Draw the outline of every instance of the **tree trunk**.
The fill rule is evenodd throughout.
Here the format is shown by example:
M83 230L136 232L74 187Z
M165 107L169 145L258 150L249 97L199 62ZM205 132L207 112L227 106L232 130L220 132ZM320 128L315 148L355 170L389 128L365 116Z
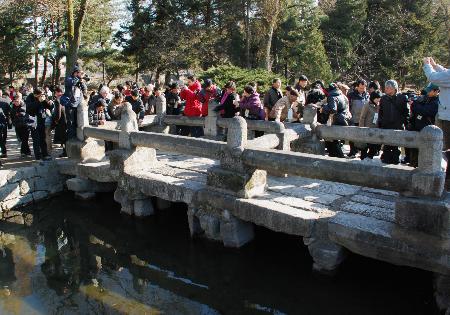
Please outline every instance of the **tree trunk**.
M41 86L44 86L46 79L48 67L47 68L48 58L48 53L45 53L44 58L44 62L43 60L44 64L43 71L41 81Z
M79 10L75 21L73 0L67 0L67 18L68 46L66 60L66 76L70 75L74 67L77 63L78 59L78 55L81 38L82 26L86 13L86 8L89 0L80 0Z
M244 0L245 6L245 13L244 17L245 31L246 41L245 45L246 61L246 66L249 70L251 68L250 57L250 35L251 37L250 30L250 0L246 0L245 2Z
M35 90L38 86L39 84L39 58L38 35L38 28L37 19L35 16L33 21L34 27L34 33L35 31L34 38L34 68L35 82L34 86Z
M270 56L271 50L272 40L274 31L274 27L272 23L268 26L267 40L265 50L265 55L264 60L265 68L268 70L266 71L271 71L271 54Z

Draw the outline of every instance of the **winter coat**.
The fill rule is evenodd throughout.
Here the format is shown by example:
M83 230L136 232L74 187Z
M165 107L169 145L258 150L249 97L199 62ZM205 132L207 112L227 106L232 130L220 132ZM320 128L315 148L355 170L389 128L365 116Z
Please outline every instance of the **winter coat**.
M188 89L184 89L180 94L181 99L186 101L186 104L184 110L184 115L190 117L201 117L202 115L202 105L198 100L195 93L192 90Z
M412 106L411 125L411 130L417 131L421 131L425 127L429 125L435 125L435 118L438 112L439 106L439 97L429 97L425 96L421 97L414 102Z
M440 90L439 99L440 99L440 103L438 111L438 119L443 120L450 121L450 70L438 65L434 69L431 65L427 64L424 67L424 71L426 76L430 82L435 84L439 86Z
M408 100L406 96L401 94L397 94L393 96L385 95L382 96L379 107L378 126L383 129L387 129L404 130L408 124L409 116Z
M55 131L54 138L54 143L57 144L65 144L67 140L67 121L65 111L65 106L63 106L59 101L55 101L55 109L53 115L53 124L52 129L53 127Z
M280 90L278 90L273 87L271 87L264 97L264 107L268 108L269 110L270 111L277 102L277 101L283 97L283 96Z
M239 107L234 106L234 102L237 98L237 94L233 93L231 94L227 94L227 96L224 102L220 105L215 108L216 111L223 111L222 117L225 118L233 118L238 111L239 113Z
M104 98L101 94L97 94L93 96L92 96L89 101L88 104L88 108L92 110L95 110L97 103L102 99L104 99L107 104L111 103L109 102L111 101L107 98Z
M202 116L204 117L208 116L208 105L210 100L218 98L220 94L220 90L215 86L213 86L211 90L202 89L197 95L198 100L202 103Z
M351 120L351 114L349 110L347 102L344 96L339 90L335 89L329 91L329 95L327 99L327 104L322 107L323 111L327 114L334 114L332 125L348 126Z
M66 78L65 83L65 93L64 95L68 97L70 101L68 102L67 106L74 107L78 107L82 100L83 96L87 91L87 87L85 83L81 81L78 77L70 76Z
M100 125L100 121L110 121L111 119L106 111L99 112L96 108L95 110L89 110L89 116L88 114L89 120L89 124L95 126L96 126Z
M244 114L245 119L258 120L264 120L265 118L265 112L262 104L260 99L260 95L256 92L247 97L243 97L239 104L240 109L244 110ZM246 113L248 113L248 115L245 114Z
M201 84L197 79L192 85L188 87L189 89L190 90L196 94L202 90L202 88Z
M145 109L142 100L139 98L138 97L135 101L132 97L133 96L127 96L125 99L125 101L130 103L132 106L133 111L136 113L138 121L144 119L145 113Z
M10 108L9 100L4 99L0 99L0 126L2 127L6 127L11 126L12 122L11 121L11 106Z
M359 120L359 127L378 128L378 109L377 105L369 101L363 106Z
M28 114L28 118L27 123L29 127L34 127L35 129L38 125L41 126L45 126L45 121L46 115L45 111L47 108L47 102L45 101L41 102L36 99L34 95L35 94L29 94L25 101L26 105L26 113Z
M289 97L290 96L285 96L278 100L277 102L272 109L269 114L269 118L275 119L282 122L286 120L288 113L289 109L291 108L293 103L290 102Z
M166 110L168 115L170 115L174 114L175 109L178 113L178 108L182 107L181 106L181 100L180 96L176 93L170 92L170 91L166 93L166 102L167 106Z
M11 109L11 114L12 122L15 127L15 128L19 128L27 126L29 118L27 113L26 112L26 105L24 101L22 100L20 104L17 106L13 104L13 105Z
M349 105L351 114L352 114L352 121L354 124L358 124L361 114L362 110L364 106L369 100L369 94L366 92L362 94L359 94L356 90L351 92L348 96Z

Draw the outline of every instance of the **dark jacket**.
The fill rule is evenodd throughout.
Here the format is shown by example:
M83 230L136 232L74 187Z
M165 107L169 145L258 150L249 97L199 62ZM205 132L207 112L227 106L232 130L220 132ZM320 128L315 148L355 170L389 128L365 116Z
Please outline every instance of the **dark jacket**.
M11 126L12 122L11 121L11 110L10 105L8 101L4 99L0 99L0 126L5 127Z
M26 105L24 101L22 100L19 106L12 105L11 114L12 122L15 127L15 128L19 128L27 126L29 118L28 119L28 115L26 112Z
M145 110L144 105L141 99L139 98L135 100L131 97L133 96L127 96L125 99L125 101L130 103L132 106L133 111L136 113L138 121L144 119L145 114Z
M45 110L47 105L46 101L41 102L36 99L34 95L35 94L29 94L25 101L26 105L26 113L28 114L27 125L30 127L34 127L35 129L38 125L41 126L45 126L45 117L46 119Z
M334 114L333 119L333 125L348 126L351 120L351 116L345 96L339 91L336 89L329 91L329 95L327 99L327 104L322 107L325 114Z
M97 95L92 96L89 101L88 104L88 108L92 110L95 110L97 103L102 99L104 99L107 104L111 103L110 102L110 100L106 98L102 98L104 97L100 94L95 94Z
M393 96L383 95L380 102L379 110L378 123L379 127L383 129L387 129L404 130L408 124L409 116L408 100L406 96L401 94L397 94Z
M277 103L279 99L281 99L283 95L282 95L281 91L278 90L273 87L271 87L264 97L264 103L263 101L264 106L271 110L276 103Z
M412 106L411 124L412 130L416 131L420 131L425 127L429 125L435 125L435 118L438 112L439 104L439 97L431 97L424 96L426 97L421 97L415 101Z
M67 106L74 107L78 107L82 100L83 96L87 91L87 87L85 83L81 81L78 77L70 76L66 78L65 83L65 93L64 95L68 97L70 101L65 105Z
M238 111L239 113L239 107L234 106L234 102L237 98L237 94L233 93L229 94L223 104L220 105L215 108L216 111L220 111L223 110L224 112L222 116L224 118L233 118Z
M54 138L54 143L57 144L65 144L67 140L67 123L65 111L65 107L59 102L61 101L56 100L54 106L55 104L55 109L53 113L52 129L56 130L55 131Z

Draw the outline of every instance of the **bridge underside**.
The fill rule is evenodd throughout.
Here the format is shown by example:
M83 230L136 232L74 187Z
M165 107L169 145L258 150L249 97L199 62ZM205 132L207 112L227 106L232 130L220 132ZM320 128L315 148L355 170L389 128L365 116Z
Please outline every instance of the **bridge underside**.
M184 202L189 206L188 216L192 234L201 234L213 239L223 241L226 246L240 247L253 238L252 224L259 225L275 231L301 236L308 247L315 261L315 267L320 270L332 270L341 262L347 250L365 256L399 265L411 266L443 274L450 274L449 265L450 257L448 240L421 232L403 228L396 224L395 209L398 193L394 192L295 176L268 176L266 193L251 199L238 198L227 192L207 185L207 170L217 166L220 162L210 159L169 153L157 152L158 163L124 171L123 175L118 178L110 170L110 161L74 165L72 161L62 161L60 168L62 173L74 175L99 183L105 189L114 182L131 203L153 197L173 202Z

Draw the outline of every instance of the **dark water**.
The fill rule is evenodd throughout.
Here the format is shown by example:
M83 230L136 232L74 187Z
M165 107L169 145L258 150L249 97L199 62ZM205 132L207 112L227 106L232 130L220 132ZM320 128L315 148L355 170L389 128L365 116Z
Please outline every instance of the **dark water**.
M111 201L112 195L102 195L94 202L79 202L65 195L26 210L29 214L23 223L21 219L0 223L0 314L240 314L436 314L432 293L431 274L414 269L398 267L353 255L346 260L337 276L333 278L319 276L311 272L311 258L299 238L257 229L256 240L239 250L225 249L221 244L201 239L192 240L189 235L185 207L180 205L144 220L135 220L119 213L119 207Z

